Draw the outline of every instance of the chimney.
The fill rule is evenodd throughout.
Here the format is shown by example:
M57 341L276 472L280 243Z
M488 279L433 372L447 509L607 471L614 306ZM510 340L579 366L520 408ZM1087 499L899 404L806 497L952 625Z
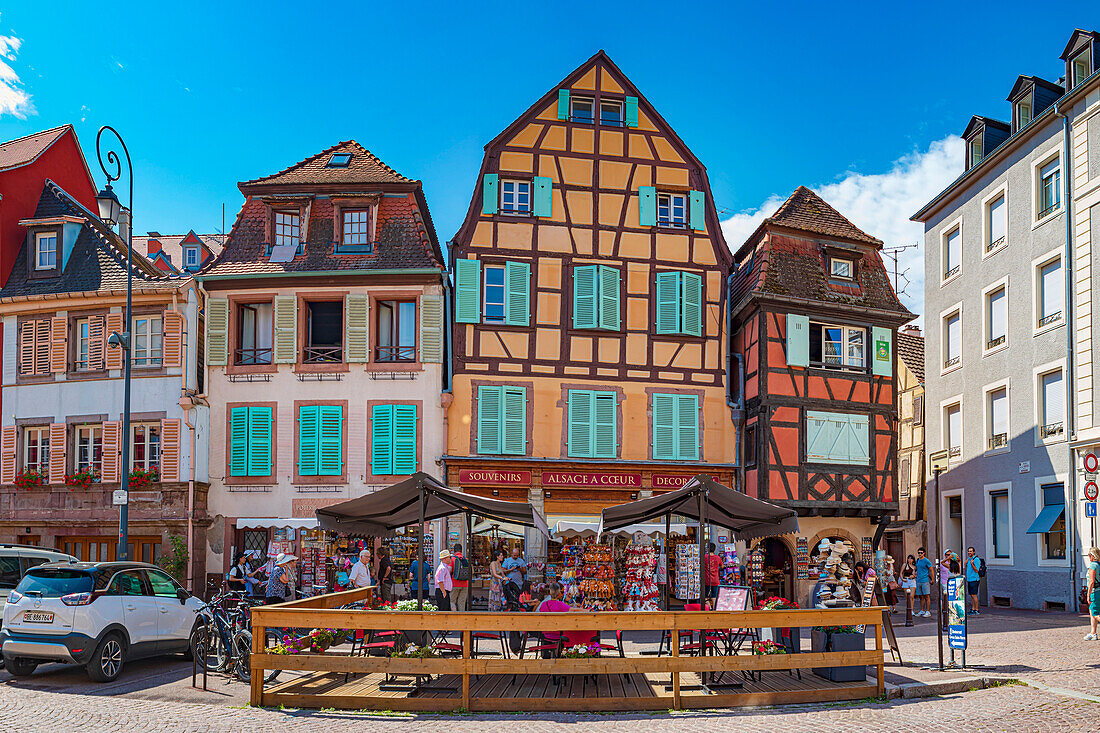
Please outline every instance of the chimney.
M920 326L915 325L912 324L904 326L901 330L901 332L911 336L920 337L922 335Z
M147 248L146 255L153 255L162 250L162 244L159 240L160 235L159 232L153 231L148 231Z
M129 209L122 207L119 214L118 229L118 236L125 242L127 239L131 224L131 213Z

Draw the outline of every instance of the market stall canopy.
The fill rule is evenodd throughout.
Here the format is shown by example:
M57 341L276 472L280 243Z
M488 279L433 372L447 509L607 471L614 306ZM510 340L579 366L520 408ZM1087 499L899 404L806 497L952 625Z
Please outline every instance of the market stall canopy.
M557 538L596 538L600 530L600 521L590 522L561 519L554 523L551 532L551 536ZM639 531L650 536L663 536L666 526L662 523L652 523L650 524L633 524L611 530L604 528L606 533L630 537ZM669 526L671 534L687 535L687 526L682 523L674 523Z
M521 525L489 519L484 519L471 527L471 533L474 535L489 535L496 534L502 536L524 538L524 530Z
M316 529L319 521L315 518L295 518L291 519L283 518L238 518L235 523L238 529L290 528L295 529Z
M717 482L707 475L697 475L678 490L603 509L600 534L631 525L664 517L671 512L700 522L699 497L703 494L705 506L705 522L729 529L743 540L798 532L797 514L795 510L781 507L746 495Z
M370 494L316 510L316 517L321 528L350 535L391 536L397 528L418 524L420 520L419 500L424 499L423 521L429 521L469 511L482 517L532 527L548 536L548 529L544 518L528 503L512 502L476 496L451 489L426 473L418 472L406 479Z

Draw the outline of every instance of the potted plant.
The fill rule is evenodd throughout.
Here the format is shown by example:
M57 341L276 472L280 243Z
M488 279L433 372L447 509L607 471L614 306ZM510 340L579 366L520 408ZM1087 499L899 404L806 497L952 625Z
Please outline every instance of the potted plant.
M785 654L789 653L786 647L769 640L762 641L752 641L752 653L759 656Z
M564 658L576 659L591 658L599 656L602 647L597 643L591 643L587 644L580 644L564 648L560 656Z
M151 484L160 482L159 467L153 466L148 469L136 468L129 473L129 490L141 490L149 488Z
M99 481L99 475L93 471L87 470L82 470L65 476L65 484L71 490L87 490L91 484Z
M812 652L835 652L858 651L864 650L864 635L854 626L846 625L844 626L819 626L813 627L811 635ZM811 670L817 675L836 682L849 681L863 681L866 677L866 666L853 666L815 668Z
M42 487L46 485L48 477L46 473L27 469L23 469L15 476L14 483L17 488L22 489L29 490Z
M795 653L800 652L800 632L798 628L781 627L773 627L769 628L761 628L761 640L782 643L788 651ZM779 596L770 596L758 602L756 606L756 610L798 610L800 607L798 603Z
M434 604L427 601L423 601L422 609L418 609L418 601L414 599L405 599L391 604L387 609L399 612L423 610L424 611L437 611L438 609ZM409 642L419 647L427 646L430 639L429 631L421 630L404 630L403 635Z

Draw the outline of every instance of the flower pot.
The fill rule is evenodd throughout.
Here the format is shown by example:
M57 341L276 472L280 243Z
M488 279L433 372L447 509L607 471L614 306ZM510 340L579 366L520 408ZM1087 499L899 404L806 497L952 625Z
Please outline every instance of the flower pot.
M813 630L811 634L811 645L812 652L840 652L864 650L865 646L864 634L855 633L835 633L827 634L822 631ZM813 668L813 672L819 676L835 682L862 681L866 678L866 666L852 666Z

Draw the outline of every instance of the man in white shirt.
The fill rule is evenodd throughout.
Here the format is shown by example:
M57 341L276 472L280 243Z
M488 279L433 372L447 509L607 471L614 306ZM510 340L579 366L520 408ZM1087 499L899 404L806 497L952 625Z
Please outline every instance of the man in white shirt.
M360 588L372 585L372 580L369 569L370 565L371 552L364 548L359 555L359 560L352 567L349 577L349 586L356 588Z

